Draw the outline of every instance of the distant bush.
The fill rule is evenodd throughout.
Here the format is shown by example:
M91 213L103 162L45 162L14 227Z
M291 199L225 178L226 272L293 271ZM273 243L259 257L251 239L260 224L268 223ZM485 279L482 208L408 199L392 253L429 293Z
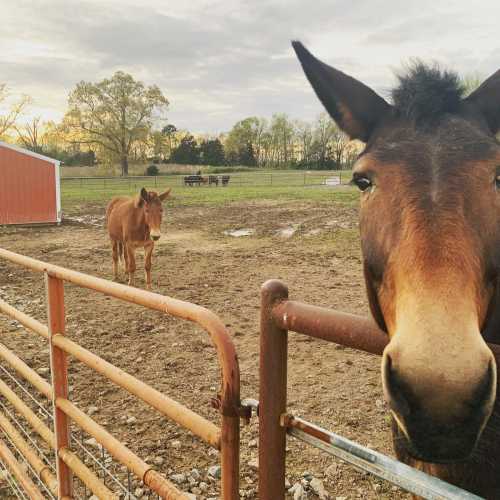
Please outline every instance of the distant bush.
M149 165L146 170L145 175L150 176L156 176L159 174L159 170L157 166L153 164L151 165Z

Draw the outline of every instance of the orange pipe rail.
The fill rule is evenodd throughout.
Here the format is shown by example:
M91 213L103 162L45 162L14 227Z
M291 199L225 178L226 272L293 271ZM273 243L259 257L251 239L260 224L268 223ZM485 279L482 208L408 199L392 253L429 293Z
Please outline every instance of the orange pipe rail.
M25 419L31 426L51 448L54 448L54 435L50 430L41 420L2 380L0 380L0 392Z
M57 495L58 485L56 477L50 472L50 468L45 464L31 448L6 417L0 412L0 426L17 448L21 454L25 457L39 477L54 495Z
M222 477L222 499L227 500L239 499L239 440L240 430L239 426L240 410L240 378L238 361L235 348L231 338L220 319L210 310L197 305L91 276L14 253L0 248L0 257L27 268L44 273L53 278L62 280L132 303L163 312L176 317L194 322L203 328L209 335L217 351L222 381L219 407L222 417L220 442ZM44 331L36 321L29 321L34 330L43 335ZM16 315L18 320L27 320L21 314Z
M127 286L33 259L4 249L0 249L0 257L12 262L39 272L46 273L50 276L117 298L197 323L208 332L217 350L223 378L223 414L239 415L239 372L236 351L229 335L220 319L212 312L205 308L194 304L151 292Z
M0 379L0 392L26 420L45 442L49 445L51 449L55 449L55 435L19 397ZM109 495L113 495L87 467L83 463L76 455L66 448L60 448L58 455L77 475L92 491L95 495L99 496L99 493ZM80 477L80 473L85 474Z
M57 398L55 402L56 407L60 409L99 443L117 460L123 464L138 477L149 487L159 494L165 494L165 498L179 499L186 500L187 496L180 491L169 481L158 474L153 474L151 466L142 460L124 445L90 417L80 410L72 403L68 400L63 398Z
M52 400L52 386L48 383L22 360L9 350L5 345L0 343L0 357L3 359L25 379L29 382L42 394L48 398L46 399Z
M144 401L157 410L192 432L217 449L220 449L220 431L217 426L174 400L170 398L129 374L109 363L67 338L56 334L52 339L52 343L99 373Z
M360 316L289 300L283 300L276 303L272 310L272 316L278 328L285 330L289 330L305 334L309 336L340 344L349 347L380 355L388 342L388 336L380 330L372 319L360 317ZM268 282L265 286L278 286Z
M44 325L35 319L18 310L1 299L0 300L0 312L2 312L14 319L18 321L22 324L27 328L33 331L43 337L47 339L49 338L48 327Z
M44 497L35 485L31 479L21 466L5 443L0 439L0 457L7 466L24 490L29 496L31 500L44 500Z
M57 334L52 337L52 343L115 383L141 399L165 415L192 432L215 448L220 449L221 433L217 426L196 413L129 374L102 359L64 336ZM0 343L0 357L2 357L26 379L32 383L36 388L50 399L52 398L52 390L49 384L4 346ZM0 310L17 320L29 329L44 336L43 331L47 329L44 325L9 305L4 303L0 299Z
M61 448L59 451L59 456L64 462L79 478L92 492L95 495L101 500L118 500L119 496L108 489L97 477L78 457L75 453L66 448Z

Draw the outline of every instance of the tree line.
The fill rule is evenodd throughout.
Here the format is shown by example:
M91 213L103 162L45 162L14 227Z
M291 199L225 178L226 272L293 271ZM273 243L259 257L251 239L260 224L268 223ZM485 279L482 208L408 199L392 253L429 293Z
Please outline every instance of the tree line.
M15 143L30 150L59 159L66 165L87 165L120 163L122 174L127 176L130 162L169 163L199 165L239 165L252 167L317 169L350 168L359 150L358 145L350 141L324 112L312 123L291 119L284 113L274 114L270 120L259 117L248 117L236 123L228 132L214 136L198 136L167 122L168 100L157 85L147 86L126 73L118 71L112 77L96 83L82 81L78 83L68 96L68 109L59 123L52 121L43 122L38 116L23 124L22 117L32 102L28 95L14 100L5 85L0 84L0 132L0 139Z

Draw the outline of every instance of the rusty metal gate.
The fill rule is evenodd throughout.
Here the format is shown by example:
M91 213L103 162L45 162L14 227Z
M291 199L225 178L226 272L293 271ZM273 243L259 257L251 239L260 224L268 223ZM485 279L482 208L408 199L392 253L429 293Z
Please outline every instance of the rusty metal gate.
M372 474L389 481L408 491L428 499L478 499L479 497L406 465L302 419L287 413L287 347L289 330L377 355L381 355L388 341L386 336L370 319L289 300L287 286L279 280L270 280L263 285L261 293L260 385L259 401L245 400L245 404L256 407L259 415L259 500L279 500L285 497L285 462L286 434L291 435ZM500 345L489 345L500 365Z
M16 394L8 384L0 379L0 394L9 404L10 412L2 402L0 416L0 429L4 432L0 439L0 461L8 470L2 472L22 496L35 499L51 498L68 499L74 496L73 474L94 494L100 499L115 499L119 497L99 477L82 461L72 448L75 442L70 433L70 421L91 436L110 456L123 465L159 497L169 499L186 499L190 498L75 405L69 398L68 386L67 355L71 356L127 391L221 452L221 495L224 500L239 499L239 459L240 377L238 361L232 340L224 325L214 313L197 305L91 276L0 249L0 258L45 275L48 327L0 299L0 312L21 323L27 330L47 339L50 351L51 385L5 346L0 343L0 359L51 402L53 430ZM64 282L69 283L195 323L208 333L217 352L222 378L221 389L217 403L221 413L221 428L196 413L70 340L65 333ZM51 467L44 453L30 436L33 430L40 437L47 449L55 452L55 471ZM20 414L30 429L23 437L13 424L17 419ZM42 405L38 404L41 410L49 413ZM24 389L25 395L35 399ZM128 498L134 498L128 490ZM22 464L15 454L23 460Z

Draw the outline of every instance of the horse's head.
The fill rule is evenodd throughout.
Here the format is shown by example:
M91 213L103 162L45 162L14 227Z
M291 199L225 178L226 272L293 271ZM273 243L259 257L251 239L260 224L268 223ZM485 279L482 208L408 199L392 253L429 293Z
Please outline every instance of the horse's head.
M500 147L494 136L500 129L500 71L494 74L467 98L463 98L459 79L456 75L418 64L414 65L393 92L391 105L364 84L317 60L299 43L293 45L311 84L334 120L349 136L367 143L353 170L353 181L361 191L360 227L365 279L371 310L379 326L387 332L390 341L383 355L382 376L384 391L408 452L417 458L433 462L457 461L470 455L492 411L496 390L496 366L494 358L484 339L486 332L500 328L494 313L500 306L495 304L500 265Z
M153 191L148 191L144 188L142 188L138 198L138 206L143 208L146 224L149 228L151 238L156 241L161 237L161 226L163 211L162 202L169 196L171 189L169 189L163 193L159 194Z

